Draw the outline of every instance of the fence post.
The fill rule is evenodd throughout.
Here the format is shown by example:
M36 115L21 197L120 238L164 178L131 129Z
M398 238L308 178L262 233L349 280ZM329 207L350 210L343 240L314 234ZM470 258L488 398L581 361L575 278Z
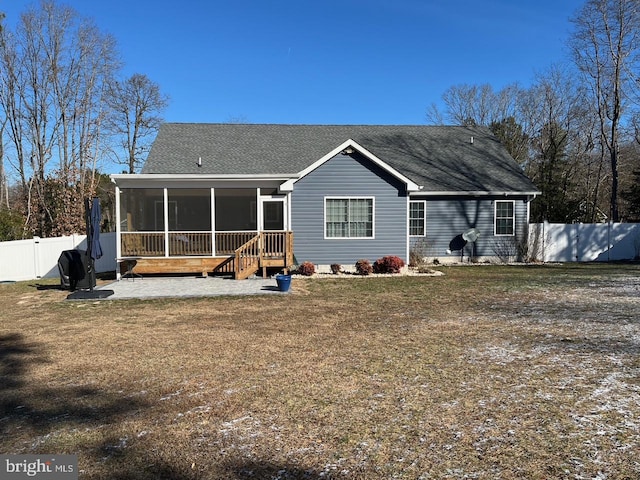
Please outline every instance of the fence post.
M609 219L607 223L608 227L607 228L607 262L611 261L610 260L611 240L611 220Z
M34 235L33 240L33 256L34 266L33 264L35 278L37 279L41 278L40 270L39 266L40 260L39 262L40 252L40 237Z
M546 254L546 231L547 223L548 223L546 219L544 219L542 225L542 254L543 260L542 258L543 263L546 263L547 259Z

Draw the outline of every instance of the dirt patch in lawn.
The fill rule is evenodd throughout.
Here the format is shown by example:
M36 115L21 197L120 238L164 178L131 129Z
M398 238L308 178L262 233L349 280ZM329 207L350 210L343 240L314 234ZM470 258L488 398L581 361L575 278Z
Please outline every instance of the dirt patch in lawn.
M65 302L66 293L28 282L0 286L0 375L0 450L4 453L78 453L82 478L202 479L219 478L638 478L640 433L640 270L634 265L575 265L543 267L440 267L445 275L433 277L366 278L351 282L333 278L294 279L291 295L177 300Z

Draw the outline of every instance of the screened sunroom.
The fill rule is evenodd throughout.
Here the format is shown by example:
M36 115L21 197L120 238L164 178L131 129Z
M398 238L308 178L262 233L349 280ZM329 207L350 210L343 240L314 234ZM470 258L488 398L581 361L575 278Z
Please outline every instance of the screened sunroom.
M249 186L247 182L235 180L224 182L218 181L204 182L201 177L191 182L186 179L158 179L156 175L112 175L116 188L117 224L117 255L119 260L135 259L225 258L235 255L243 246L255 244L252 251L258 249L257 255L275 257L284 254L286 242L291 242L289 231L288 195L279 193L278 186L282 181L262 181L259 186Z

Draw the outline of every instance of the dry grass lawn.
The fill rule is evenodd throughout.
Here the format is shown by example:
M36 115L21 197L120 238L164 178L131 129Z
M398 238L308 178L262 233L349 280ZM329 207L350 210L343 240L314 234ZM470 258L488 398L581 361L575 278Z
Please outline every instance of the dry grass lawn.
M78 453L82 479L243 479L247 478L450 479L637 479L640 475L640 268L636 265L571 265L555 266L441 268L444 277L340 278L294 279L291 295L172 300L65 302L66 293L34 281L0 286L0 453Z

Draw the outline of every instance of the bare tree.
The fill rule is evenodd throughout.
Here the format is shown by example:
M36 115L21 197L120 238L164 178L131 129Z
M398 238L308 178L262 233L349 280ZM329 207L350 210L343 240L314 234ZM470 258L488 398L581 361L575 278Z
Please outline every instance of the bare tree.
M444 117L444 113L440 110L435 102L433 102L427 107L426 114L426 120L428 124L433 125L444 125L445 123Z
M26 83L23 79L25 75L18 49L17 39L5 27L0 32L0 108L5 116L5 128L2 141L6 132L8 143L3 145L3 154L9 165L13 167L18 177L19 182L18 189L22 201L18 201L14 208L22 213L24 217L23 232L22 237L27 236L27 230L31 230L27 226L31 218L31 203L30 188L32 176L28 172L28 157L23 141L23 129L26 128L27 122L23 117L20 99L25 96ZM6 147L13 147L13 162L9 157Z
M560 222L587 221L594 210L592 196L598 197L598 189L602 179L602 172L593 169L593 113L586 99L584 88L572 73L562 66L556 64L546 71L537 75L534 84L521 95L518 109L520 118L530 136L530 158L525 171L543 193L532 206L532 218L537 221L546 220Z
M3 142L5 125L6 125L6 119L2 119L0 126L0 209L10 207L8 193L8 180L5 172L4 163L4 146Z
M18 175L21 187L23 208L28 228L37 235L66 234L82 230L82 199L93 194L97 158L103 136L101 130L105 115L104 106L105 87L118 66L113 38L101 33L92 22L80 18L72 8L57 5L50 1L42 1L37 8L28 9L22 16L14 34L3 29L0 44L0 108L7 117L7 138L11 147L11 162Z
M612 221L619 221L618 191L619 179L618 165L623 121L627 115L628 102L635 88L638 57L640 50L640 10L637 0L588 0L573 19L575 29L571 44L577 66L584 75L591 90L596 107L599 126L598 144L602 155L608 157L610 170L610 211Z
M109 127L112 133L118 140L125 153L125 158L116 156L117 163L127 165L128 173L135 173L146 157L153 139L162 121L160 114L168 104L168 97L162 94L158 85L142 74L136 74L123 81L113 81L109 87L108 103L112 111Z
M4 163L4 130L6 123L6 118L0 118L0 208L4 207L9 208L8 197L8 184L5 172ZM0 12L0 43L3 37L2 33L3 29L2 23L5 17L4 13Z
M488 126L492 123L500 122L509 117L514 115L515 100L519 89L515 84L496 92L489 84L477 85L462 84L453 86L445 91L442 97L446 109L446 113L439 112L435 105L431 105L427 112L427 119L433 124L442 124L444 120L457 125L481 125Z
M458 85L448 89L442 97L447 110L443 114L434 107L430 109L431 117L447 118L454 123L472 125L488 125L495 134L542 192L532 206L532 217L537 221L590 221L601 204L602 184L606 174L598 157L594 155L594 113L590 106L583 86L569 69L561 65L552 65L547 71L537 74L531 86L526 89L513 85L496 92L488 86Z

